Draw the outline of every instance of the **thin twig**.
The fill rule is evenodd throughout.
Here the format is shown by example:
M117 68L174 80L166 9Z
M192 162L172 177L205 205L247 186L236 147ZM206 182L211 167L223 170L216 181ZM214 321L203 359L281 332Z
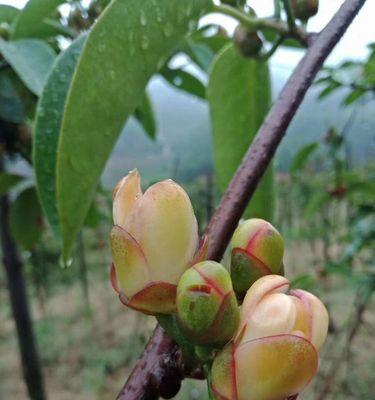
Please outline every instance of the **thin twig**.
M340 9L310 47L292 75L285 87L274 104L228 188L206 231L210 239L207 259L216 260L221 259L241 216L253 194L262 176L270 162L304 96L325 60L344 33L366 0L346 0ZM161 327L157 327L123 388L117 398L119 400L134 400L157 399L165 377L170 372L163 369L163 358L176 351L176 345L163 331Z
M288 25L282 21L275 19L264 18L260 18L252 17L248 15L233 7L226 5L216 5L212 8L214 12L220 13L234 18L248 28L252 30L269 30L280 34L281 35L294 38L296 39L304 45L306 45L309 43L308 36L307 32L300 28L295 26L291 30Z
M285 12L286 12L288 24L290 31L292 31L294 30L296 26L295 22L295 18L293 10L291 6L291 4L290 0L282 0Z

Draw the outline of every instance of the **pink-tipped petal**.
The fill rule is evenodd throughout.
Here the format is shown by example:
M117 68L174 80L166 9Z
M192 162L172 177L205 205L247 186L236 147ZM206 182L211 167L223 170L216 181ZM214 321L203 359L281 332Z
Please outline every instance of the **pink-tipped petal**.
M136 204L128 224L129 232L136 238L149 262L152 280L161 281L177 284L182 273L188 268L196 250L198 242L198 234L197 223L189 197L181 187L171 180L167 180L155 184L148 189Z
M304 324L307 328L303 329L302 325L295 328L304 331L307 339L310 340L317 350L321 348L327 336L329 321L329 316L326 308L322 302L314 295L304 290L291 290L291 295L296 297L301 303L301 311L298 313L297 320L306 321Z
M263 337L288 333L294 328L296 317L296 307L291 297L283 293L274 293L264 297L259 303L252 313L249 318L241 340L242 342Z
M133 209L136 202L142 195L140 183L140 176L137 170L134 169L118 183L113 193L113 216L114 224L126 229L126 222L130 215Z
M149 274L147 261L139 245L133 237L125 230L118 226L114 226L111 231L110 236L110 243L113 261L116 271L116 277L117 287L123 291L127 297L131 297L136 293L143 289L150 281L150 274Z
M133 309L150 315L165 314L170 314L174 312L176 308L175 302L176 294L176 285L163 282L157 282L150 284L130 298L128 298L122 291L120 294L120 299L123 304Z
M237 380L238 400L283 400L299 392L309 383L316 373L318 362L318 358L317 353L313 345L305 339L297 336L289 335L278 335L249 341L242 344L235 351L236 378Z
M238 400L237 394L237 390L236 367L234 358L235 346L231 341L217 354L213 362L211 373L211 388L214 395L217 400Z
M281 276L277 275L268 275L257 280L248 290L241 308L240 320L240 324L239 329L235 337L235 341L238 342L242 337L245 332L245 329L249 319L261 300L266 296L273 293L285 293L289 288L290 283L287 279Z

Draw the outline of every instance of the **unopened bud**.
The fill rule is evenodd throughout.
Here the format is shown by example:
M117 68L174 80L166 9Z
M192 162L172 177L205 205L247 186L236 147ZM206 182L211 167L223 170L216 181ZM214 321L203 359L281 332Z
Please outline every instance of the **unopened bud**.
M303 21L306 21L311 17L317 14L319 6L319 0L291 0L291 4L295 17Z
M173 181L168 180L154 184L143 195L140 186L140 176L135 169L119 183L114 191L113 210L114 226L110 235L110 239L113 261L113 267L111 275L114 288L118 291L122 302L130 307L149 314L170 313L175 310L175 297L177 284L184 271L190 266L197 248L198 240L197 222L188 196L184 190Z
M211 261L205 261L195 265L189 269L182 275L177 288L177 306L178 318L181 326L195 344L224 344L230 340L238 327L239 319L239 310L235 294L233 290L229 273L226 270L221 264Z
M263 43L257 32L258 31L250 30L246 27L242 25L238 25L234 33L234 41L237 48L242 55L246 57L254 57L258 55L263 47Z
M212 389L217 399L238 400L242 399L251 400L283 400L300 392L311 380L316 372L318 364L318 356L317 352L325 340L328 327L328 314L324 306L318 298L311 294L302 290L291 291L288 295L289 281L285 278L274 274L260 279L248 290L242 306L239 329L233 339L215 358L212 369Z
M282 274L282 262L284 250L283 240L280 234L271 224L264 220L253 218L245 221L239 225L234 234L232 240L231 271L231 276L234 289L237 293L244 294L255 281L263 276L273 274Z

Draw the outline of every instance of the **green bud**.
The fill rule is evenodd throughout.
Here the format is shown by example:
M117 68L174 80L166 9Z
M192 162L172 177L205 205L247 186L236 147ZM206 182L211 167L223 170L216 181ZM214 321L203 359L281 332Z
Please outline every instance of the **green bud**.
M231 274L234 290L240 294L244 294L254 282L263 276L273 274L283 274L282 267L282 262L284 249L283 240L280 234L271 224L264 220L260 219L249 219L240 224L233 235L232 242L231 267Z
M187 270L182 276L177 287L177 309L178 317L181 327L193 342L197 344L223 344L229 341L232 337L237 328L239 321L239 310L229 274L225 268L219 263L211 261L205 261L195 265Z
M303 21L306 21L311 17L317 14L319 6L319 0L291 0L291 4L295 17Z
M242 25L238 25L234 33L234 41L237 48L242 55L246 57L253 57L258 55L263 47L263 43L261 39L256 31L249 30L249 29Z

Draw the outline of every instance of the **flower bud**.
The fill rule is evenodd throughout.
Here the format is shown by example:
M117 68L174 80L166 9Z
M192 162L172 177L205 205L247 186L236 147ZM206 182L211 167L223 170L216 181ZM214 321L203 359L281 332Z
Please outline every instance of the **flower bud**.
M111 278L114 288L119 293L121 301L128 306L148 314L170 313L175 310L175 301L176 289L179 278L190 265L197 247L198 239L197 222L188 196L182 188L170 179L152 185L143 195L140 186L140 178L139 173L135 170L121 180L114 191L113 212L114 226L110 235L110 242L113 260Z
M177 288L177 306L178 318L181 326L193 342L197 344L223 344L229 341L234 334L238 326L239 320L239 310L235 294L232 287L230 276L226 269L219 263L212 261L205 261L195 265L189 269L182 275Z
M240 24L235 30L234 35L234 41L237 48L242 55L246 57L254 57L258 55L263 47L263 43L257 32L258 31L250 30L244 26Z
M271 224L264 220L253 218L245 221L239 225L234 234L232 240L231 269L231 276L234 289L237 293L244 294L255 281L263 276L271 274L282 274L282 262L284 250L283 240L280 234Z
M238 400L283 400L300 392L311 380L316 372L318 364L318 357L317 352L324 342L327 334L328 326L328 314L325 307L318 298L311 294L302 290L295 290L287 294L289 287L289 282L286 278L275 275L269 275L260 279L248 290L241 309L239 329L233 339L215 358L212 368L212 389L217 399Z
M291 0L291 4L295 17L303 21L306 21L311 17L317 14L319 6L319 0Z

